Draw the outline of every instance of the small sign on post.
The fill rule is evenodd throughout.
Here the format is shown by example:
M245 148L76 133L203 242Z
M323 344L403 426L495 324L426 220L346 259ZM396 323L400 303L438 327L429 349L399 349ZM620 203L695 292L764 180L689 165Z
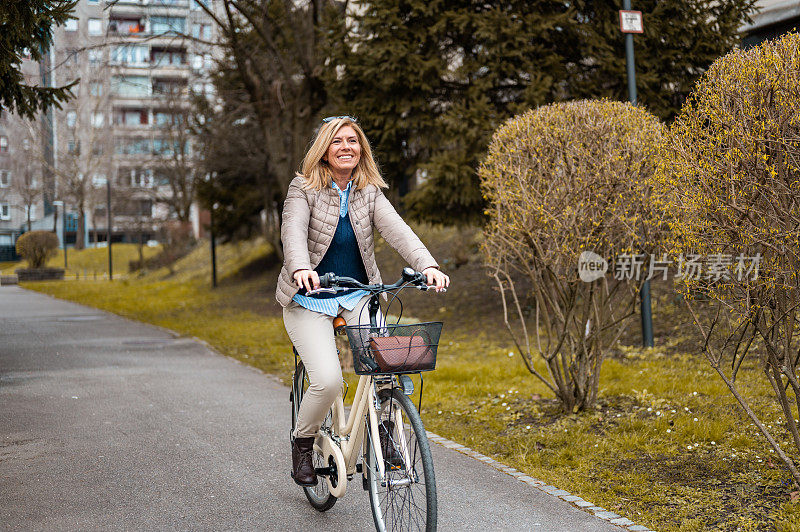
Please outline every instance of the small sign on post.
M622 33L643 33L643 19L641 11L625 10L619 10L620 22L620 28Z

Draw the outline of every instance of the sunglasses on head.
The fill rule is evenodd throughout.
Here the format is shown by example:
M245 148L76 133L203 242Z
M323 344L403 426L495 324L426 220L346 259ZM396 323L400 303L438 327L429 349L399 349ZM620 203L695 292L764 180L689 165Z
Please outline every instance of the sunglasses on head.
M342 115L340 116L332 116L321 119L323 123L327 123L338 119L347 119L357 124L357 120L353 117L346 115Z

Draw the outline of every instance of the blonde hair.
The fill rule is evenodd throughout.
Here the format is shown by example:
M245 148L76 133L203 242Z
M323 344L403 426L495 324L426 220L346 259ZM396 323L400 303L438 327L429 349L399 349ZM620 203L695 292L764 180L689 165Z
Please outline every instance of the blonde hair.
M305 188L319 190L331 185L332 173L328 162L323 160L336 134L342 127L349 126L355 131L361 148L360 159L352 175L352 180L356 190L362 189L370 184L383 188L389 187L381 176L377 165L373 157L369 143L363 131L357 123L348 117L340 117L325 123L320 127L312 144L305 156L301 165L301 171L295 175L305 178Z

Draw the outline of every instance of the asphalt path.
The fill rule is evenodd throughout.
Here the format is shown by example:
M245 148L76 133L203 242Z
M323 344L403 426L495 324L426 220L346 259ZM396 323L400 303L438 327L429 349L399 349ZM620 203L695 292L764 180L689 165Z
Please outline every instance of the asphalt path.
M269 376L214 352L193 339L175 337L168 331L12 286L0 286L0 530L374 530L368 499L359 482L351 483L347 493L328 513L315 512L290 477L288 389ZM504 530L587 531L622 530L476 460L439 445L432 445L438 486L440 530Z

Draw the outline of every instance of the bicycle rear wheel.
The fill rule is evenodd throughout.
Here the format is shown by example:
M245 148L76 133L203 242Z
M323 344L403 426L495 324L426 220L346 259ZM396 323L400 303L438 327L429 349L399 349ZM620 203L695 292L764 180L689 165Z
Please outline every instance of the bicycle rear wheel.
M376 529L380 531L396 531L437 530L437 497L432 456L426 433L419 414L410 399L397 388L380 390L378 397L380 406L378 422L390 421L394 422L394 429L389 435L390 442L403 458L402 463L393 465L384 459L386 478L382 481L379 476L375 448L381 444L373 441L368 432L366 444L366 466L371 507Z
M310 504L317 510L321 512L326 511L333 507L338 499L330 493L327 481L325 477L319 477L317 485L309 487L303 487L306 496ZM294 376L291 398L292 406L292 435L295 431L300 405L303 397L310 384L308 378L307 373L302 362L298 362ZM315 468L322 468L330 466L325 461L325 457L316 451L313 452L313 464ZM332 419L330 412L324 421L321 430L331 427Z

